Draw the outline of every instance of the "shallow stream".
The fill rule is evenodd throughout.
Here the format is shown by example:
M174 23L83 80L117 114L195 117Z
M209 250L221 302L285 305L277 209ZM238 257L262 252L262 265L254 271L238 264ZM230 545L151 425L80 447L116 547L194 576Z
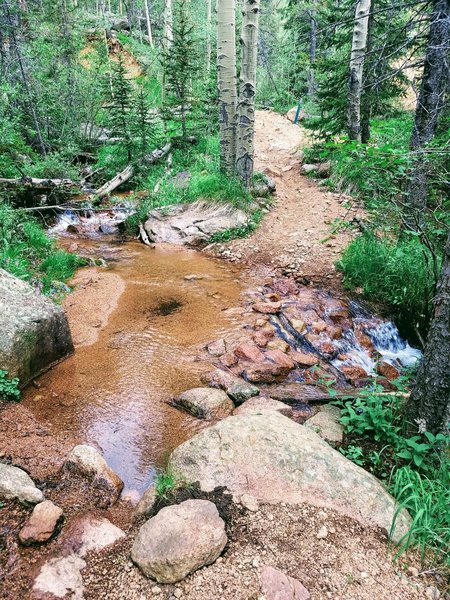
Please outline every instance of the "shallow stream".
M101 282L102 274L119 276L113 279L122 291L105 325L102 305L94 298L91 306L84 306L86 321L98 315L97 341L88 345L90 337L76 336L79 342L74 355L39 378L37 382L39 390L32 386L25 392L25 404L39 420L55 432L71 432L76 441L97 445L110 465L124 479L126 489L142 492L153 478L156 468L163 467L167 456L172 449L193 435L204 423L171 407L166 403L175 395L200 384L200 374L207 366L194 360L198 350L206 343L240 328L240 323L231 307L238 307L241 289L239 268L190 250L162 246L152 249L136 242L123 245L105 244L104 240L77 242L92 252L110 251L115 258L108 269L91 267L87 272L93 277L84 281L87 303L90 297L89 287ZM83 313L69 309L68 313L74 330L83 330ZM112 296L118 290L109 288ZM107 295L103 299L106 312Z

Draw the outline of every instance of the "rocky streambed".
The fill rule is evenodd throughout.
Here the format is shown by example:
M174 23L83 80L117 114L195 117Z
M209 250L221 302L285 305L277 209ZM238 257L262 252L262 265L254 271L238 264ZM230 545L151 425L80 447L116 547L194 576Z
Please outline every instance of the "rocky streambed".
M284 506L298 506L292 514L306 514L314 530L308 546L330 542L344 554L350 531L364 539L367 531L389 532L396 505L379 481L334 450L343 441L338 410L328 406L330 382L343 395L350 396L375 381L388 391L401 370L420 355L401 339L394 325L346 299L261 269L255 274L198 252L163 244L152 248L136 243L117 245L111 236L81 241L71 229L65 245L104 264L80 270L74 281L75 291L64 300L75 344L75 354L32 382L21 405L2 407L0 457L3 505L0 553L3 581L14 582L3 597L59 598L212 598L209 585L200 583L210 570L223 598L277 598L281 590L290 591L286 598L370 598L378 584L373 574L366 594L348 595L341 579L326 588L323 573L310 566L307 574L289 565L282 547L290 518ZM180 482L198 482L167 501L180 506L163 508L152 482L157 468L168 467ZM398 586L380 541L372 563L385 564L384 588L390 588L391 598L420 598L425 588L417 581ZM247 562L248 539L245 543L240 527L257 529L261 546ZM275 519L268 506L275 506L277 539L271 542L258 523ZM398 539L408 528L408 516L400 513L394 538ZM231 583L233 567L246 574L236 590ZM295 557L303 545L299 543L289 551ZM244 566L234 567L237 555Z

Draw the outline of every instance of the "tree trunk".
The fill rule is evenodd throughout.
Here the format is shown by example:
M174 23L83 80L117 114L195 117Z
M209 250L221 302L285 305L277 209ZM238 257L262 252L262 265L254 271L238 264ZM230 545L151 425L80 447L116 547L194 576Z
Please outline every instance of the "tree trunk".
M150 17L149 13L148 0L143 0L144 2L145 18L146 16L147 31L149 44L152 48L154 47Z
M217 59L219 102L220 144L220 163L222 171L230 175L234 173L236 148L236 119L237 97L236 64L235 13L235 0L217 0Z
M431 324L424 355L418 374L416 384L412 393L409 405L409 417L418 425L420 430L435 433L441 432L449 433L450 407L450 233L449 233L444 254L442 271L434 303L434 316Z
M173 13L172 0L165 0L164 19L164 45L166 49L170 48L173 42Z
M374 87L370 85L369 78L367 76L363 78L363 88L361 100L361 142L367 144L370 138L370 121L372 114L372 97L371 93ZM371 0L369 17L366 53L370 56L373 46L374 9L375 0ZM373 57L371 59L373 63Z
M254 138L257 56L259 23L260 5L260 0L244 0L241 36L241 46L242 50L241 59L240 88L238 110L236 162L236 171L243 181L246 187L250 187L253 175L254 159Z
M212 0L207 0L207 12L206 35L206 65L207 75L209 76L211 69L211 32L212 10Z
M314 100L316 91L315 74L315 67L317 44L317 21L316 17L317 13L316 6L316 0L314 0L313 7L309 10L310 26L309 60L310 64L308 74L308 96L311 101Z
M365 55L367 44L369 15L370 11L371 0L358 0L356 7L350 62L349 86L348 101L348 132L351 140L361 141L361 98L363 86L362 85Z
M409 185L407 207L405 213L405 221L408 227L416 230L420 230L427 203L427 168L426 157L421 151L434 137L440 116L446 104L448 93L450 66L450 0L434 0L422 82L416 109L411 142L411 149L415 154L412 177Z

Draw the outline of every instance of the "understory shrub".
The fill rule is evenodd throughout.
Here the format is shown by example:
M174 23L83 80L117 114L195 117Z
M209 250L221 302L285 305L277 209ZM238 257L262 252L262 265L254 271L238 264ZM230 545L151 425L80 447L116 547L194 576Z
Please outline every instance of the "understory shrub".
M345 432L345 442L340 451L352 461L370 471L384 482L399 504L392 526L393 532L398 512L404 507L412 517L412 525L407 535L400 541L398 549L399 554L413 546L418 546L421 551L423 565L450 568L450 510L450 465L449 458L450 436L426 432L410 435L404 414L405 396L399 393L385 394L379 386L363 391L358 399L337 402L341 409L341 419ZM401 390L406 388L398 383Z
M50 294L60 290L55 289L55 283L62 282L71 277L74 273L77 267L84 265L86 261L78 256L57 248L53 240L48 237L39 222L29 217L26 212L12 207L0 199L0 268L4 269L17 277L40 287L44 293Z
M366 297L388 305L392 310L393 316L403 328L425 333L432 311L432 300L434 292L434 283L431 254L416 238L396 240L376 237L373 233L365 233L350 243L337 265L344 274L344 285L349 288L361 288Z
M18 401L21 397L21 393L19 387L19 378L9 378L7 370L0 370L0 400L11 401Z

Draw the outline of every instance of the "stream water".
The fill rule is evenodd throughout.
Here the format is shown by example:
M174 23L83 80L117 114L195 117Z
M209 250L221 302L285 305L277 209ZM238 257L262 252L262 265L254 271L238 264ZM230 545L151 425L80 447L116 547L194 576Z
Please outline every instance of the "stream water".
M99 268L89 270L101 279L102 273L118 275L117 283L123 290L105 326L98 331L98 339L92 344L78 346L74 355L39 378L37 390L31 386L25 393L24 403L37 418L56 432L70 432L77 442L97 445L110 465L124 479L126 489L142 492L154 476L155 468L163 467L168 454L175 447L193 435L204 423L171 407L166 403L175 395L200 384L200 375L205 366L195 361L196 351L206 343L240 327L239 321L226 309L238 306L241 289L238 268L190 250L161 246L153 250L137 242L115 247L104 240L76 242L91 252L113 251L115 259L107 270ZM102 318L102 306L93 302L91 312ZM81 323L72 323L78 330Z

